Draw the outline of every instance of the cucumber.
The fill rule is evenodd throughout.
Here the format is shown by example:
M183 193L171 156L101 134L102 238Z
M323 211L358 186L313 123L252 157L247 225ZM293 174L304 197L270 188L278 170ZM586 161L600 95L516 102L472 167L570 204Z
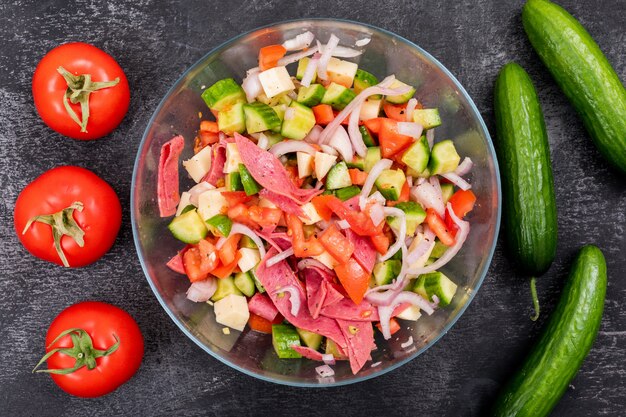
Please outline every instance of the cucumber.
M353 185L335 190L335 196L340 199L340 200L345 201L359 194L360 194L361 190L358 186Z
M318 350L321 344L322 340L322 335L302 329L296 327L296 330L300 337L302 341L308 347L313 349Z
M455 185L446 183L447 184L441 184L440 186L441 188L444 205L447 204L447 203L450 198L454 193L454 186Z
M365 160L364 158L357 155L355 155L352 160L353 161L346 161L347 167L350 168L355 168L359 169L364 170L365 163L364 165Z
M431 151L428 167L431 175L435 175L452 172L459 166L460 158L452 141L450 140L445 140L435 144Z
M378 145L376 141L373 137L368 129L365 125L360 125L359 128L364 144L368 147L373 147Z
M385 99L388 102L394 104L402 104L408 102L412 98L415 93L415 88L411 87L407 93L399 95L393 96L386 96ZM395 79L388 88L395 89L403 87L408 85L399 80Z
M351 186L352 182L350 177L346 163L342 161L331 168L327 175L326 186L326 190L334 190L342 188Z
M179 240L186 243L193 244L198 243L201 239L205 238L208 232L203 220L196 210L194 209L175 217L168 226L168 228L174 237Z
M502 186L504 205L504 219L509 249L516 262L529 274L541 274L547 270L555 257L557 238L556 204L554 195L552 171L550 163L549 147L541 108L531 79L521 67L513 62L503 67L496 80L494 105L497 133L496 147L503 182Z
M377 77L370 73L361 69L357 69L354 80L354 90L356 94L371 86L378 84L378 80ZM370 96L370 98L375 99L379 99L382 97L378 96Z
M244 164L240 163L239 166L239 172L242 184L245 192L247 196L253 195L258 193L262 188L258 182L254 179Z
M549 1L543 0L529 0L523 8L522 17L523 25L530 42L558 84L579 114L594 143L603 156L623 173L626 173L626 91L618 76L596 43L585 29L577 20L561 7Z
M437 259L441 257L449 248L449 247L445 245L438 240L436 240L432 251L431 252L430 257L433 258Z
M367 151L364 162L363 169L365 172L369 172L377 162L381 160L381 154L380 147L376 146L375 147L371 147L367 149Z
M289 108L293 109L294 115L288 120L283 120L281 131L281 135L287 138L298 140L303 139L312 129L316 122L314 114L310 108L294 101L289 106Z
M434 108L432 109L418 109L414 110L413 115L413 121L419 124L426 130L436 127L440 126L442 124L438 109Z
M195 210L196 210L196 207L192 204L188 204L182 209L179 215L181 215L190 211Z
M284 359L301 358L301 355L291 348L292 345L296 345L300 346L300 338L296 330L293 326L286 324L274 324L272 327L272 343L275 351L279 358Z
M226 78L217 82L210 87L204 90L201 96L207 105L211 110L220 111L227 109L237 103L246 103L246 96L244 91L240 85L232 78Z
M607 282L607 276L605 259L600 249L589 244L581 249L574 262L558 303L539 339L532 349L520 368L502 390L496 400L492 415L496 417L543 417L548 415L564 393L590 350L599 330L603 312Z
M232 220L227 216L223 214L218 214L205 221L207 225L213 235L228 237L230 233L232 226Z
M408 202L402 202L395 205L395 207L401 210L405 213L406 232L407 236L414 236L417 226L423 223L426 217L426 213L420 204L415 202L410 201ZM400 222L401 220L397 217L387 217L387 223L394 229L399 230Z
M246 235L241 235L241 239L240 240L239 245L241 248L258 249L257 245L254 242L251 238Z
M266 104L259 102L254 102L252 103L244 104L243 108L245 115L245 123L247 134L262 132L262 131L275 129L281 126L281 120L273 109Z
M401 161L405 163L410 168L418 172L423 172L427 168L430 157L430 148L426 136L422 135L419 139L412 143L406 151L402 154Z
M243 103L237 103L228 108L218 112L218 126L219 130L227 134L239 133L243 133L246 128L245 116Z
M266 132L263 134L267 137L268 141L268 149L275 145L276 144L284 140L284 139L280 134L279 132Z
M296 78L301 81L303 77L309 62L310 62L310 58L308 57L302 57L298 62L298 63L296 74ZM317 73L315 70L312 82L315 82Z
M355 92L348 88L342 85L332 82L328 86L324 95L321 101L323 104L327 104L332 106L336 110L343 110L356 96Z
M211 301L215 302L220 300L230 295L242 295L238 288L236 287L232 276L221 279L216 279L217 283L217 287L216 291L212 297L211 296Z
M397 260L390 259L376 264L375 265L373 270L372 283L373 286L378 286L390 284L398 275L401 269L401 261Z
M244 190L243 186L239 172L232 172L225 175L225 186L227 191L242 191Z
M395 170L391 169L386 169L379 175L375 182L376 186L382 195L388 200L397 201L399 198L406 179L404 172L400 169Z
M457 285L441 272L434 272L424 274L419 277L419 280L423 280L423 290L427 295L428 301L433 300L433 296L437 296L439 300L439 306L442 307L448 306L451 302L457 290Z
M258 279L256 275L256 272L258 265L248 272L251 273L251 274L258 292L263 293L267 292L266 291L265 289Z
M240 272L235 275L234 284L241 293L248 297L252 297L256 291L256 288L254 280L249 272Z
M325 93L325 88L320 84L311 84L309 87L301 86L298 92L296 101L299 103L309 107L315 106L319 104Z

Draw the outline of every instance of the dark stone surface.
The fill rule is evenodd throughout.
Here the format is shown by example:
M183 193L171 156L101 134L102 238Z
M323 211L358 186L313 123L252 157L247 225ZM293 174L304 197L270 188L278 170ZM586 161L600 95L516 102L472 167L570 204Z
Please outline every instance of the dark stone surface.
M543 312L551 312L577 249L585 243L597 243L606 253L610 280L603 323L594 348L556 410L554 416L624 416L625 388L626 310L623 306L626 295L626 238L626 190L624 179L606 167L573 111L531 49L521 27L520 12L523 1L472 0L450 1L327 1L313 2L280 0L236 2L147 0L67 1L14 0L0 2L0 179L3 195L0 206L0 260L3 272L0 282L0 416L235 415L364 415L481 416L502 382L513 372L548 318L545 313L536 324L528 319L531 306L527 280L513 269L499 243L487 278L472 305L447 336L422 356L398 370L366 382L341 388L318 390L295 389L258 381L235 371L213 359L181 334L156 301L141 271L132 240L129 213L129 193L134 158L144 128L162 96L183 71L212 48L241 32L284 19L303 17L340 17L373 24L400 34L427 49L454 73L473 97L493 134L492 86L498 69L512 59L528 69L540 94L550 138L558 209L559 243L556 261L538 285ZM115 187L124 207L124 224L114 247L102 260L86 268L68 271L32 258L19 244L12 227L12 210L19 191L41 172L60 164L76 164L92 169ZM46 376L29 373L44 351L44 334L50 322L65 306L87 299L103 300L123 307L136 318L146 338L146 352L141 370L127 385L103 399L83 400L66 395ZM109 137L95 142L79 142L64 138L48 129L35 114L29 83L37 61L51 48L67 41L84 41L100 46L115 57L127 73L133 92L130 110L123 124ZM626 77L626 3L622 0L561 0L562 4L582 21L601 46L623 81Z

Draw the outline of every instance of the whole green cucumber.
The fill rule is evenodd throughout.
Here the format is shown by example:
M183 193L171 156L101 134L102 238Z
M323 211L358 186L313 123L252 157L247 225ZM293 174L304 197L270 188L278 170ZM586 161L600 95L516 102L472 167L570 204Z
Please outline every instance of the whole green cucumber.
M503 212L509 250L521 268L530 274L541 274L547 270L555 257L557 238L557 225L556 206L548 141L542 112L535 89L529 76L520 66L514 63L509 63L502 68L496 80L494 103L497 133L496 147L502 176L504 204Z
M599 330L604 304L607 282L607 276L605 259L600 249L589 244L581 249L575 260L559 301L545 329L521 367L500 393L493 411L494 417L540 417L547 416L562 396L590 350Z
M622 172L626 174L626 90L612 67L593 39L581 24L563 8L547 0L528 0L523 8L522 17L523 26L532 45L558 84L577 111L596 146L605 158Z

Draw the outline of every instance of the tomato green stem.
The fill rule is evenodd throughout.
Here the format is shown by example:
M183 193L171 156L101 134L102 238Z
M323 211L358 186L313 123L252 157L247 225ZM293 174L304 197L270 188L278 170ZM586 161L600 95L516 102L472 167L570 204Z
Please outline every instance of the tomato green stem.
M79 328L71 328L61 333L50 343L49 348L64 336L70 335L72 342L72 347L68 348L56 348L49 351L38 363L35 367L32 372L43 373L50 373L64 375L69 374L85 366L90 370L97 368L96 359L100 357L109 356L118 349L120 342L117 336L113 335L116 341L112 346L105 350L94 349L92 340L88 333L84 330ZM37 368L56 353L61 353L70 356L76 360L74 366L70 368L54 369L44 369L38 370Z
M50 225L52 229L54 244L56 250L64 266L68 267L70 266L64 253L61 247L61 238L66 235L72 238L80 248L84 246L84 232L76 222L73 216L74 210L82 211L84 206L82 202L76 201L66 208L53 214L39 215L32 217L27 223L22 233L24 235L34 222L38 222Z
M89 106L89 102L90 94L99 90L112 87L119 83L120 79L118 76L115 80L102 82L95 82L91 80L91 74L74 75L61 66L57 70L64 78L68 87L63 98L63 105L68 114L81 128L80 132L87 132L87 125L90 113ZM70 105L69 103L75 104L80 103L81 108L82 120L80 119Z
M531 316L531 321L535 321L539 318L540 314L540 308L536 287L536 280L533 276L530 281L531 295L533 303L534 311L535 311L534 315Z

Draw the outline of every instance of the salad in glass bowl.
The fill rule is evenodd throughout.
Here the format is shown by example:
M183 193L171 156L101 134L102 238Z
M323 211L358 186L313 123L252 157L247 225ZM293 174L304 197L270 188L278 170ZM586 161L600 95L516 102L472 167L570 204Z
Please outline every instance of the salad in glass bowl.
M386 341L404 324L449 306L458 290L455 278L439 271L461 250L471 226L464 218L473 208L476 198L466 177L473 167L472 159L459 155L453 141L435 139L435 129L443 123L437 108L423 108L415 88L390 74L373 74L350 60L360 55L370 39L362 38L353 45L341 45L334 34L322 44L308 31L280 44L263 46L258 52L258 67L250 68L242 82L226 77L203 89L201 96L208 108L202 113L191 159L179 160L186 140L178 135L162 145L158 169L158 204L161 217L173 217L167 228L181 243L179 253L172 253L167 267L189 278L188 300L213 305L215 318L225 333L246 329L270 334L275 352L280 359L307 358L321 363L316 369L321 377L333 376L332 364L345 359L355 375L367 364L376 348L374 332L380 332ZM180 194L178 171L191 177L196 185ZM410 337L403 345L414 344Z

